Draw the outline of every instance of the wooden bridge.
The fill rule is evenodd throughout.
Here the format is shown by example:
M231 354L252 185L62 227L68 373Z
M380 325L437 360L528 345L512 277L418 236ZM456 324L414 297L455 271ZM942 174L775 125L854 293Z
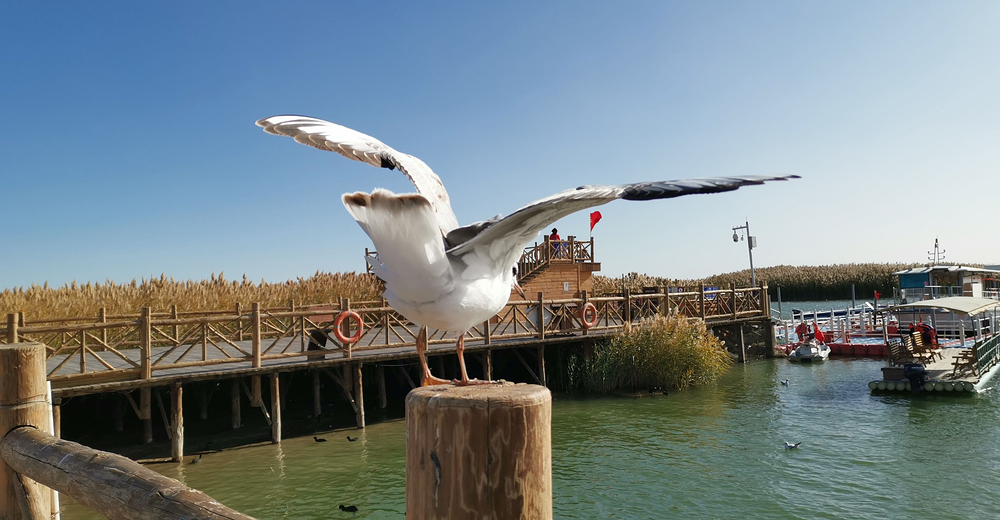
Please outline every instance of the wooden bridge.
M232 426L237 429L241 425L240 402L244 394L252 406L260 409L271 428L273 441L281 439L282 373L308 371L312 373L314 416L321 415L320 380L324 376L334 380L355 412L358 427L364 427L363 369L377 381L380 408L386 407L385 367L398 370L397 377L411 388L420 384L415 345L418 328L381 301L352 302L346 299L333 304L266 308L258 304L221 311L180 311L174 305L169 312L154 312L148 307L133 315L108 315L103 309L95 316L26 321L24 314L9 314L0 334L0 343L36 342L45 344L47 379L52 384L58 433L61 399L89 394L122 393L144 425L144 442L152 442L153 397L158 403L175 461L183 457L183 384L204 381L229 380L232 400ZM705 321L710 328L737 327L741 336L745 324L770 327L770 308L766 286L710 290L702 286L694 292L668 292L664 287L648 294L590 297L584 289L578 298L549 299L541 292L532 300L512 300L499 314L469 331L466 336L467 358L478 359L482 377L493 379L493 351L505 350L505 359L516 359L536 383L546 385L545 350L611 334L633 323L656 315L677 314ZM332 331L336 317L348 309L358 313L365 325L354 343L340 342ZM442 331L430 332L428 355L442 363L444 355L455 353L456 335ZM579 311L587 302L596 308L596 324L585 328ZM150 389L169 387L169 412L159 394ZM346 320L340 327L347 338L358 332ZM262 395L262 377L269 377L270 400ZM139 390L138 403L132 396L134 390ZM205 417L208 398L202 400Z

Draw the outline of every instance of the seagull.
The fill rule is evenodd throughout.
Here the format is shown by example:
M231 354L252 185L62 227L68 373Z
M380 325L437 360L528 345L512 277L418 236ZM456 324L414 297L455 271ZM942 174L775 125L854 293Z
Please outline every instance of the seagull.
M801 443L802 442L795 443L793 444L786 441L784 443L784 448L787 449L794 449L798 448Z
M779 380L781 384L781 385L786 386L790 385L789 384L789 380L787 379L783 380Z
M392 308L420 327L415 343L423 371L422 386L451 383L461 385L493 383L469 379L464 361L464 344L466 332L501 311L515 289L524 299L524 293L516 281L516 265L524 248L543 230L567 215L619 199L640 201L736 190L742 186L799 178L795 175L722 177L699 179L644 182L621 185L591 185L563 191L528 204L509 215L460 226L450 204L450 198L440 178L420 158L395 150L371 136L324 120L298 115L279 115L258 120L256 124L269 134L292 137L296 142L378 167L399 170L413 183L418 193L397 194L379 187L370 193L358 192L342 195L344 207L372 240L379 258L366 258L374 273L385 283L384 297ZM450 381L432 376L425 358L428 327L457 333L456 352L459 361L460 379Z

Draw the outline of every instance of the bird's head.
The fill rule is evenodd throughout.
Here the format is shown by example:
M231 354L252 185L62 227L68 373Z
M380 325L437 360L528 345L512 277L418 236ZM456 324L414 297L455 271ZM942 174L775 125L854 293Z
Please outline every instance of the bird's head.
M517 266L515 265L512 269L512 289L516 291L520 295L522 299L526 299L524 291L520 285L517 280Z

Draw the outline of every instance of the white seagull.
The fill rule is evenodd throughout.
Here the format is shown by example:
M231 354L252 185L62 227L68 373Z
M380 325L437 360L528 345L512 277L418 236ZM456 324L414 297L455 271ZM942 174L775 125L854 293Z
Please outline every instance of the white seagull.
M297 142L378 167L399 170L407 176L417 189L417 194L398 194L379 188L370 193L347 193L342 196L343 205L371 239L378 253L378 260L367 259L376 275L385 282L384 297L395 310L420 327L416 344L423 371L423 385L449 383L432 375L426 363L427 327L458 333L456 348L462 378L450 382L461 385L489 382L469 379L464 362L464 338L469 329L495 315L507 304L512 288L524 295L516 280L514 267L526 246L544 229L569 214L618 199L647 200L676 197L690 194L723 192L768 181L799 178L795 175L723 177L700 179L646 182L613 186L583 186L561 192L534 202L507 216L460 226L450 204L450 199L440 179L423 161L411 155L399 152L370 136L324 120L294 115L280 115L256 121L267 133L292 137Z

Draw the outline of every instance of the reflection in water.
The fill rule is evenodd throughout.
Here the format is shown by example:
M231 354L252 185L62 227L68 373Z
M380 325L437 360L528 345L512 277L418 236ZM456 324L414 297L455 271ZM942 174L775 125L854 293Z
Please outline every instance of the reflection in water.
M798 366L778 359L734 367L717 386L638 399L555 396L553 416L554 517L562 519L620 518L1000 518L1000 505L992 497L999 486L1000 398L994 389L975 397L925 396L870 396L865 383L877 375L880 363L864 359ZM398 420L371 425L351 443L341 433L328 435L330 442L316 443L309 437L286 439L279 445L262 445L207 454L201 464L157 464L149 467L202 490L231 507L260 519L337 518L347 516L336 508L340 504L358 505L357 518L402 518L405 506L405 422ZM77 504L64 507L66 520L100 518ZM783 442L803 442L799 450L783 450ZM781 386L777 380L788 378L789 386Z

